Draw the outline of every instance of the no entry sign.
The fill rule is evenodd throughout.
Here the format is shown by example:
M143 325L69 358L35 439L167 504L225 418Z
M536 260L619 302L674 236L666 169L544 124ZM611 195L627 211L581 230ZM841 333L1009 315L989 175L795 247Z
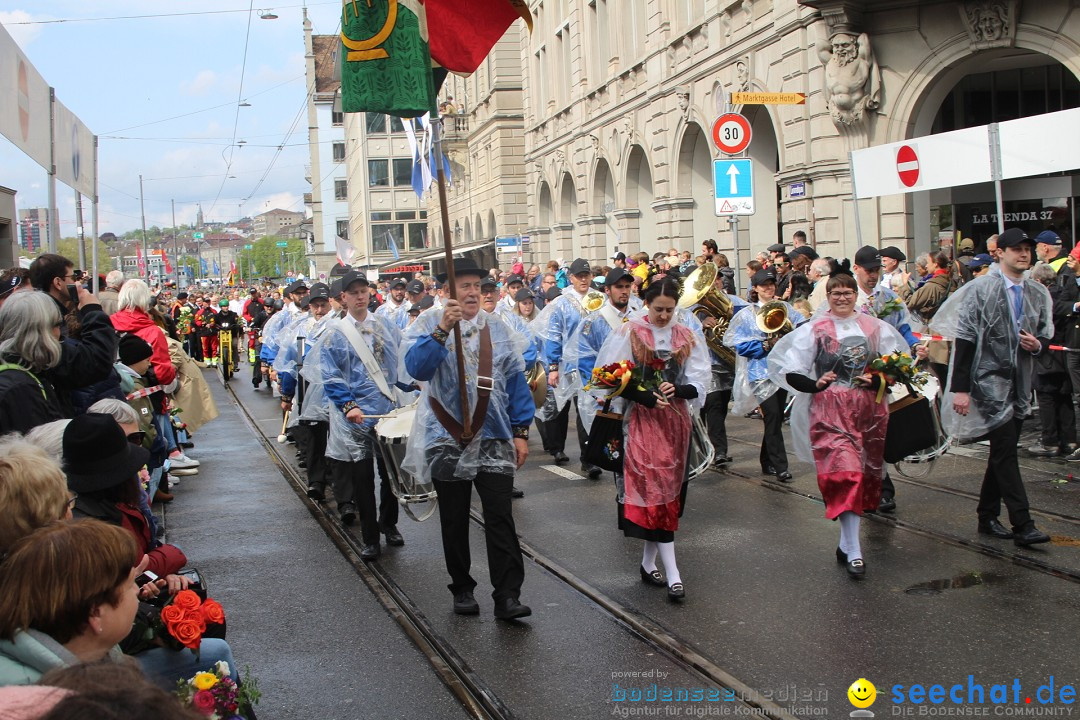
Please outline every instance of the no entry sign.
M918 183L920 175L920 165L918 156L916 150L910 145L903 145L897 149L896 164L897 174L902 185L909 188L913 187Z
M720 152L731 155L743 152L751 142L751 126L745 117L737 113L726 113L718 118L711 129L715 145Z

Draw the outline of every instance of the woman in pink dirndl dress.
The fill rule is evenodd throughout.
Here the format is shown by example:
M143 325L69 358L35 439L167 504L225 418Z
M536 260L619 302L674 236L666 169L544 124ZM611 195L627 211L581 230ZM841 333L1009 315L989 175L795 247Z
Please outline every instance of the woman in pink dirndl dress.
M868 374L867 366L874 358L895 352L909 352L909 345L889 323L855 311L858 288L853 277L842 274L831 277L827 285L828 310L819 310L811 320L779 341L769 356L769 377L797 394L792 413L792 435L799 458L815 463L818 484L826 506L826 517L840 522L841 534L836 556L853 579L861 579L866 572L859 539L860 518L863 512L875 510L880 500L885 436L888 420L888 408L879 376Z
M652 283L643 296L647 313L624 324L605 341L596 361L597 367L625 360L635 363L634 377L615 402L622 407L624 446L623 472L615 474L618 493L618 526L626 536L646 541L640 571L643 583L668 588L669 599L681 602L686 592L675 560L674 535L684 508L693 413L700 412L711 371L705 343L690 329L674 319L679 292L678 284L670 278ZM667 577L657 567L658 555Z

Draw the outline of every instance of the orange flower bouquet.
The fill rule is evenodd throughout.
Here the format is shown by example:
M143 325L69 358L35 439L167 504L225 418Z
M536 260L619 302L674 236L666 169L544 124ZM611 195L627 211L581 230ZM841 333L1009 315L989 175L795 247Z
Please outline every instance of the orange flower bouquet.
M189 648L198 656L201 642L204 637L224 637L225 629L225 614L221 605L210 597L204 600L193 590L180 590L159 613L160 625L158 636L176 649Z
M605 398L609 400L620 395L629 383L636 365L631 361L626 360L594 368L591 378L585 389L590 390L597 389L610 391Z

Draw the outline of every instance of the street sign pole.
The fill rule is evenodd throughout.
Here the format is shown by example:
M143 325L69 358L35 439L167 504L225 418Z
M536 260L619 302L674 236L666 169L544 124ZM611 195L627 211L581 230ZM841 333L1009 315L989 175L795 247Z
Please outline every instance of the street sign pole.
M991 157L991 168L995 191L995 197L997 213L998 234L1004 233L1004 215L1002 185L1002 168L999 123L991 123L989 127L989 149Z
M739 269L742 267L740 263L738 221L738 216L733 214L728 217L729 226L733 235L733 254L735 271L733 281L735 286L736 294L738 294L739 288L739 278L741 274Z
M857 246L863 247L862 237L861 220L859 210L859 200L856 188L855 170L853 159L853 153L849 151L849 169L851 174L852 194L853 207L855 222Z

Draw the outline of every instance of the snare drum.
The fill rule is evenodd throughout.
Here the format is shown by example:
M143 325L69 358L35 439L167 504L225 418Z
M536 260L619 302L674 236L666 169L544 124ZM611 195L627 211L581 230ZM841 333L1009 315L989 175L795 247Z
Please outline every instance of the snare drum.
M698 413L693 413L688 463L688 478L692 479L709 469L715 459L715 451L708 434L707 428Z
M392 490L407 515L414 520L422 521L430 517L437 507L437 495L431 482L425 483L403 470L402 465L405 457L408 438L412 428L416 411L416 403L394 411L377 423L375 427L376 444L383 459ZM420 507L414 510L414 505Z

